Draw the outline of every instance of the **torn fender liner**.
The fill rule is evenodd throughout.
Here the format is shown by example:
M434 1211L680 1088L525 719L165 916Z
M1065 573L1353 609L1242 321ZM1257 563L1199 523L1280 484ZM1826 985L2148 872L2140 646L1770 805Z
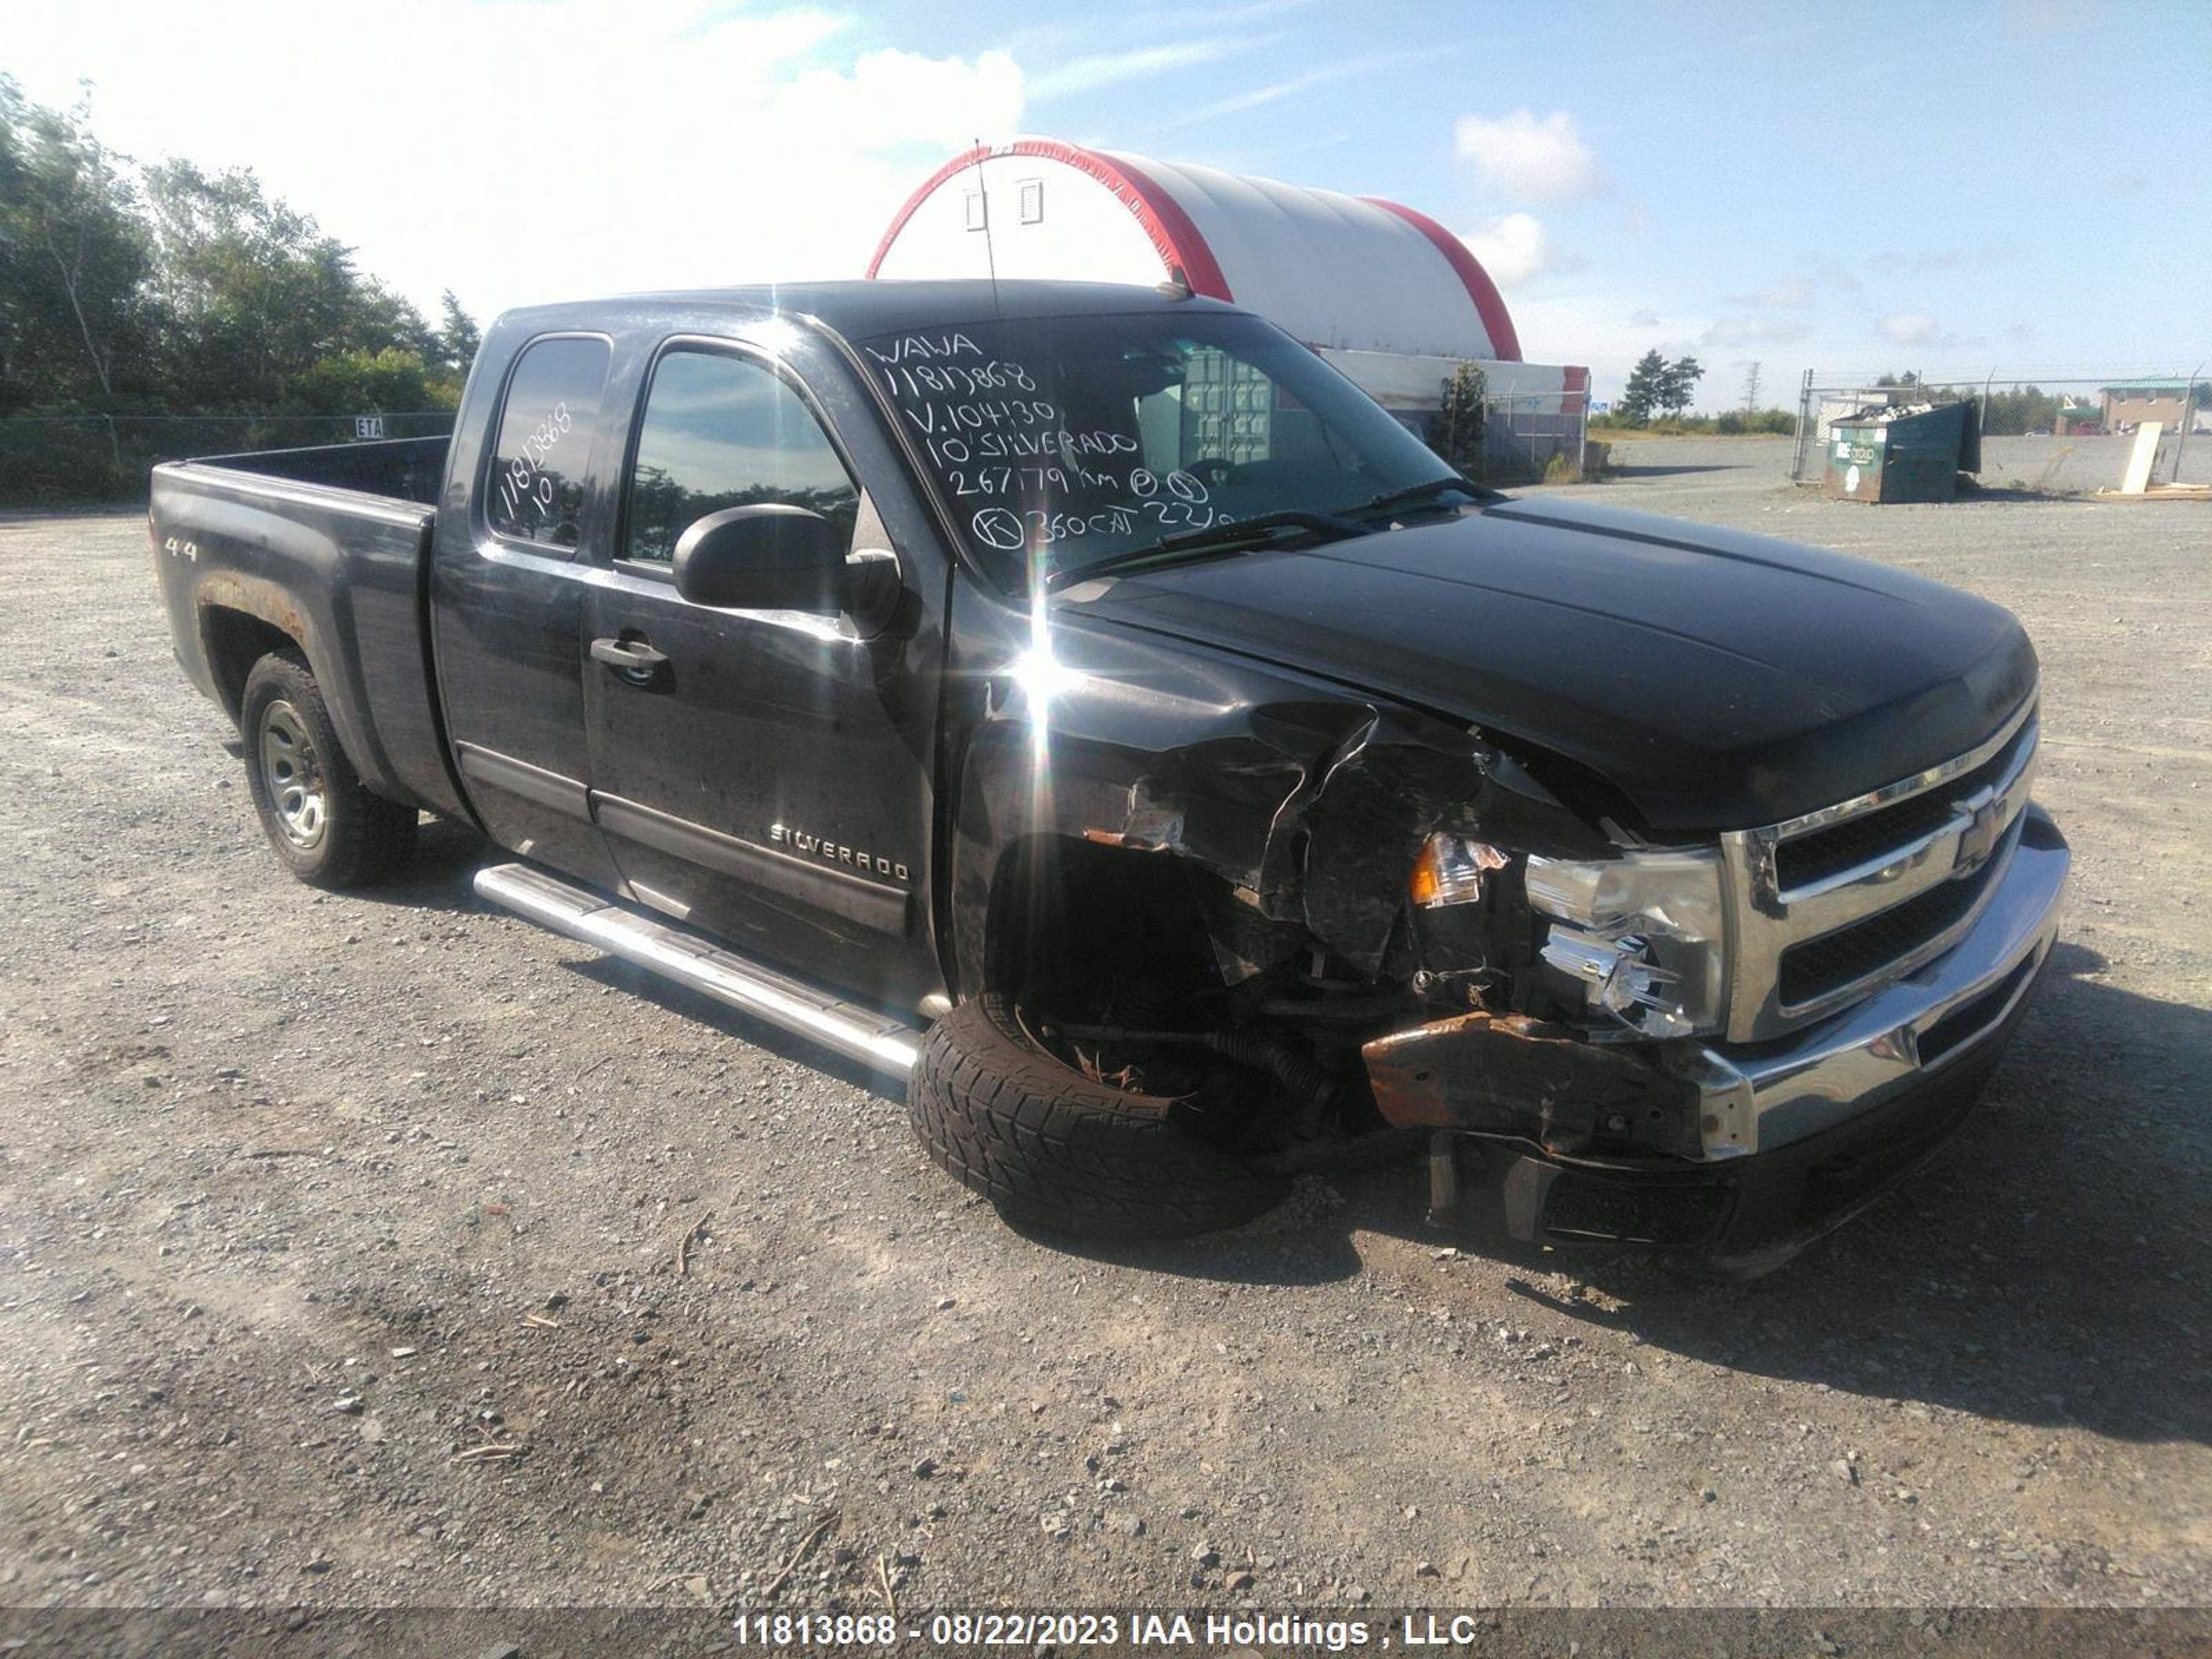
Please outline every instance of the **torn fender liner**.
M1694 1097L1686 1083L1662 1071L1633 1048L1591 1044L1561 1027L1521 1017L1472 1012L1373 1039L1361 1050L1378 1108L1391 1124L1528 1136L1558 1154L1585 1152L1601 1137L1610 1144L1697 1157L1699 1146Z
M1302 863L1304 919L1310 931L1370 975L1378 970L1392 930L1404 909L1407 879L1424 841L1455 804L1474 805L1485 791L1486 754L1471 739L1454 733L1449 750L1435 747L1404 723L1379 714L1333 757L1298 821L1308 840Z
M1378 974L1406 905L1406 882L1423 840L1435 829L1484 832L1519 851L1594 857L1607 844L1514 760L1464 726L1336 688L1316 686L1273 665L1220 660L1176 641L1074 624L1054 631L1055 659L1070 678L1041 709L1011 672L985 672L956 682L957 695L975 699L975 727L962 763L953 894L961 983L979 983L984 918L1006 852L1028 839L1056 837L1175 855L1223 879L1258 917L1319 940L1364 974Z
M1170 747L1135 761L1122 823L1085 826L1085 836L1120 830L1123 844L1179 853L1243 890L1272 921L1297 924L1370 975L1377 970L1403 907L1407 878L1424 839L1455 804L1476 802L1486 790L1485 754L1466 734L1356 703L1260 705L1241 712L1244 731ZM1056 757L1073 772L1091 760L1064 735Z

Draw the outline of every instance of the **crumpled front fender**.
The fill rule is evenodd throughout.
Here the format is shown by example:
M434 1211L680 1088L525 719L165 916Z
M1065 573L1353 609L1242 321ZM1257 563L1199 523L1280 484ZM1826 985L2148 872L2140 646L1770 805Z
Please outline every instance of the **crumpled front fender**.
M998 665L956 670L956 699L966 704L951 887L961 983L981 984L993 887L1009 849L1042 836L1176 856L1227 883L1241 900L1274 923L1293 925L1364 974L1376 975L1405 907L1408 874L1425 838L1440 828L1479 835L1518 850L1589 857L1607 844L1490 738L1435 716L1216 650L1122 627L1055 625L1048 659L1018 635L1003 639Z

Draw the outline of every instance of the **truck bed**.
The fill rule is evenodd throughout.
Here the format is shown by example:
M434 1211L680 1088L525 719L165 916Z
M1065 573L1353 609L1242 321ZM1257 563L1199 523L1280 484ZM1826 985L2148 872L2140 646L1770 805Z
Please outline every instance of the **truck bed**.
M449 436L323 446L194 459L188 465L308 484L434 507L441 488L450 444Z
M290 644L303 652L320 685L347 752L368 787L390 799L448 815L467 815L447 758L431 659L427 602L428 550L450 441L439 437L213 457L157 465L152 475L151 534L178 656L189 678L235 719L245 677L262 653Z

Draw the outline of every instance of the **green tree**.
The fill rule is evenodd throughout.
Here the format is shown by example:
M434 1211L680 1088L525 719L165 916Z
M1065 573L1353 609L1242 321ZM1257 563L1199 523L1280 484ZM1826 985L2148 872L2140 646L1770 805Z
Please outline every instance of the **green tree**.
M441 298L441 322L435 336L437 362L457 379L465 379L482 343L479 326L461 305L453 289L444 289Z
M167 325L167 372L177 395L194 408L269 407L284 400L314 365L334 355L398 349L426 359L436 350L434 338L415 308L355 269L351 250L322 231L312 217L269 197L250 169L210 173L188 161L171 160L148 171L147 178L158 257L157 288Z
M1669 366L1656 348L1648 350L1632 369L1617 409L1631 425L1645 425L1655 410L1663 405L1663 395L1667 389Z
M88 131L86 100L65 113L30 103L12 79L0 75L0 408L29 404L109 407L144 378L147 283L152 254L124 159L106 149Z
M2054 427L2061 404L2058 398L2034 386L2014 386L2003 389L1991 389L1984 400L1980 387L1923 387L1927 398L1938 404L1972 399L1982 401L1982 428L1986 435L2016 435L2037 430L2050 430Z
M451 384L429 368L417 352L390 346L380 351L349 350L319 360L298 377L292 386L295 398L313 412L335 415L420 411L452 404Z
M1693 357L1686 356L1666 365L1660 370L1657 404L1669 414L1678 418L1686 410L1694 395L1696 383L1705 372Z
M1443 383L1439 409L1429 420L1427 437L1431 447L1459 472L1477 477L1482 465L1486 381L1482 369L1464 361L1457 365L1451 378Z

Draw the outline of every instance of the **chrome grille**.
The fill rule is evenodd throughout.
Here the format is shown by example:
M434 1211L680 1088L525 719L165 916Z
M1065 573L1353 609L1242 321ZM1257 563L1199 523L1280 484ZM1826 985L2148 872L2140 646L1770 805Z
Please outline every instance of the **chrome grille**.
M1779 997L1784 1007L1802 1007L1875 974L1963 920L1974 908L1997 866L1993 861L1966 878L1941 884L1902 903L1814 939L1788 946L1782 953L1778 974Z
M1941 830L1954 811L1957 799L2006 777L2023 752L2034 747L2037 726L2031 720L2024 721L1996 753L1940 788L1922 791L1873 811L1856 815L1781 842L1776 846L1778 884L1784 890L1796 890L1873 860L1882 860L1900 846Z
M1741 1042L1776 1036L1832 1012L1942 953L1970 927L2012 854L2036 769L2038 726L2032 702L1986 742L1948 763L1855 799L1778 825L1723 836L1734 942L1729 1036Z

